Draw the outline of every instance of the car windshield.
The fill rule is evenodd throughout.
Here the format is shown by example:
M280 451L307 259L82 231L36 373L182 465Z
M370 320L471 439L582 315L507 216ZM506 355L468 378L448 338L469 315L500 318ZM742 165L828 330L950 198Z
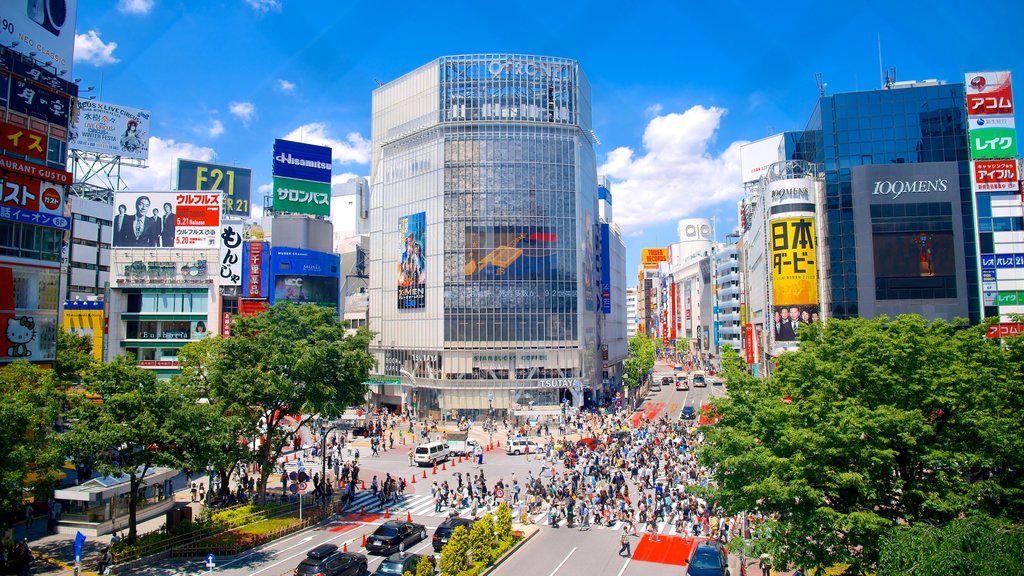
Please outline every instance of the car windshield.
M381 563L376 572L378 574L389 574L399 575L403 574L403 562L391 560L386 560Z
M722 567L720 561L719 555L714 552L697 552L694 556L691 562L691 567L699 569L719 569Z
M297 568L297 574L316 574L320 572L318 562L311 560L303 560Z
M429 454L429 448L420 446L422 447L417 447L416 452L416 454Z
M378 536L392 537L397 535L398 531L397 527L389 525L382 525L376 530L374 534Z
M693 377L694 382L697 383L703 383L705 379L704 378L703 376L697 375Z

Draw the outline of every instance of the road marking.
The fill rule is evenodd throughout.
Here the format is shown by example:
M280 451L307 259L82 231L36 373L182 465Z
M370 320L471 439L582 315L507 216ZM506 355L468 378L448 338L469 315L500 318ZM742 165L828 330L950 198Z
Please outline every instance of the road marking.
M554 576L558 571L568 560L577 549L575 546L555 569L553 570L549 576Z
M625 571L626 568L631 560L631 556L630 558L627 558L627 559L618 573L617 576L622 576L622 575Z

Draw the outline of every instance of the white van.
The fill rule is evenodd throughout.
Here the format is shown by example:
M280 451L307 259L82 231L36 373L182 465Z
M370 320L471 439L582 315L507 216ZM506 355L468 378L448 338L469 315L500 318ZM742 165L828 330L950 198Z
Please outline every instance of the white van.
M514 438L506 445L506 453L510 455L518 455L528 453L537 455L541 453L541 447L531 439L525 438Z
M707 378L705 372L701 371L695 371L690 374L690 379L692 387L707 387Z
M448 445L443 442L431 442L417 446L414 456L414 461L419 465L423 465L430 466L449 459L450 453Z

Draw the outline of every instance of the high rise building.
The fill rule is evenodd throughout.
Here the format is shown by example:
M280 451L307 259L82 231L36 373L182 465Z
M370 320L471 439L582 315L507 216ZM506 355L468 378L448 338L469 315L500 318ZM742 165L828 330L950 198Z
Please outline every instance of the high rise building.
M601 340L602 306L599 260L600 232L589 84L578 62L562 58L505 54L443 56L373 91L371 181L370 328L376 335L370 347L381 371L369 389L374 400L382 405L435 415L495 409L523 415L557 411L564 400L580 406L590 389L601 386L602 344Z
M626 331L627 339L633 338L636 334L639 321L638 314L637 295L637 291L636 287L629 287L626 291Z

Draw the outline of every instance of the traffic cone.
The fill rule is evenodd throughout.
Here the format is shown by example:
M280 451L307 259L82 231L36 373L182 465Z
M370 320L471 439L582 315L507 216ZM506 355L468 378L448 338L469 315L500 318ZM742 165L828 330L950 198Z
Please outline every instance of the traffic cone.
M365 506L361 506L360 513L360 515L365 515Z
M411 512L407 511L407 522L412 522L411 516Z
M500 448L500 440L498 440L497 443L497 447Z
M365 548L367 544L367 538L365 533L363 533L362 536L362 547L364 547Z
M361 490L366 490L365 480L364 480L362 481L361 482Z
M422 478L425 479L426 479L427 475L426 476L426 472L424 469L423 472Z
M347 543L346 541L343 545L343 552L348 552Z
M445 471L446 469L446 463L442 463L442 471Z
M437 468L436 463L434 463L433 468L433 475L436 475L437 473Z
M415 484L416 482L415 478L415 474L414 473L411 477L411 484Z
M390 509L388 506L385 510L384 518L390 518Z

